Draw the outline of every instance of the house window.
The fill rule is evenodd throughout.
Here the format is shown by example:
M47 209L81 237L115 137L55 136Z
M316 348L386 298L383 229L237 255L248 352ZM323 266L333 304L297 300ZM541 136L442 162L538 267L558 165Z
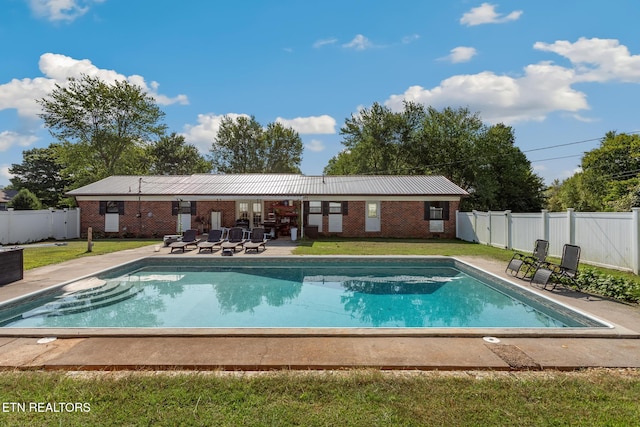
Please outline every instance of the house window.
M253 225L257 225L262 223L262 203L260 202L254 202L252 205L253 211L252 209L253 217Z
M443 218L443 208L440 207L430 206L430 213L429 218L432 220L442 220Z
M321 214L322 212L322 202L320 201L309 201L309 214Z
M424 208L424 219L427 220L445 220L445 221L449 219L449 201L426 201Z
M179 201L179 213L182 214L191 214L191 202L189 201Z
M238 205L238 218L244 220L249 220L249 203L247 202L239 202Z
M124 201L100 201L99 204L99 215L111 214L115 214L124 215Z
M342 203L340 202L330 202L329 205L329 213L332 214L341 214L342 212Z
M367 214L368 218L378 218L378 203L374 202L370 202L372 203L367 203Z
M119 213L119 207L118 202L113 201L109 201L107 202L106 203L106 207L105 212L108 213Z

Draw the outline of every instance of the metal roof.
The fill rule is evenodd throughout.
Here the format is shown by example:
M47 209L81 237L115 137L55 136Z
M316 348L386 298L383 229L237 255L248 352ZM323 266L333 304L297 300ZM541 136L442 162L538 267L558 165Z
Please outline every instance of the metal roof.
M129 195L151 195L204 196L208 195L227 196L289 196L368 195L401 196L444 195L467 196L467 192L444 177L432 175L393 176L387 175L310 176L295 174L232 174L226 175L204 174L197 174L188 176L112 176L69 192L68 196Z

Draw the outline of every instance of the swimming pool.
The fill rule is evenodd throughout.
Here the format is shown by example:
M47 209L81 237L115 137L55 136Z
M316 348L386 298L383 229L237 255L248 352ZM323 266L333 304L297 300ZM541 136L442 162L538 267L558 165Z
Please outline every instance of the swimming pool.
M85 278L0 305L0 324L3 329L19 328L54 329L79 328L270 328L422 329L439 328L532 328L536 329L601 328L608 326L581 313L454 259L445 257L317 257L229 258L149 257Z

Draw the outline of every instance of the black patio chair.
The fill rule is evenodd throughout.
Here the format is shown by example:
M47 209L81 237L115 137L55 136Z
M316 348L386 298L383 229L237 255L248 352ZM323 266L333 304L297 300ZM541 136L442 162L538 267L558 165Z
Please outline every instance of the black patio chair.
M537 268L531 280L531 284L541 284L545 290L550 281L553 284L552 290L565 278L569 280L573 285L580 289L576 279L578 272L578 267L580 258L581 248L575 245L564 244L563 251L560 265L548 262L541 263Z
M531 255L527 255L516 252L513 256L505 270L505 273L510 272L511 275L520 278L525 278L531 270L536 269L541 263L545 262L548 251L549 243L547 240L537 239L535 243L534 249ZM518 276L522 271L522 277Z

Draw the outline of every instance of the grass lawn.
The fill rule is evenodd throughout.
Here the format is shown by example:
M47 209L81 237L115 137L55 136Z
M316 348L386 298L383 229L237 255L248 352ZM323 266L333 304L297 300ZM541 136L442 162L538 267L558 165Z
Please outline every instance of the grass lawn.
M207 373L92 373L78 375L55 372L6 372L0 375L0 398L6 407L6 402L45 403L67 402L78 403L83 410L68 413L4 411L0 416L3 425L57 425L118 426L122 425L185 426L445 426L529 426L552 425L597 426L627 426L640 424L640 376L638 372L596 370L577 373L427 373L406 372L386 373L370 370L353 370L336 372L285 372L260 374L214 375Z
M25 270L88 256L94 256L113 252L161 243L159 240L114 240L98 240L93 242L92 252L87 252L88 246L87 241L71 241L63 246L32 246L26 245L23 253Z

